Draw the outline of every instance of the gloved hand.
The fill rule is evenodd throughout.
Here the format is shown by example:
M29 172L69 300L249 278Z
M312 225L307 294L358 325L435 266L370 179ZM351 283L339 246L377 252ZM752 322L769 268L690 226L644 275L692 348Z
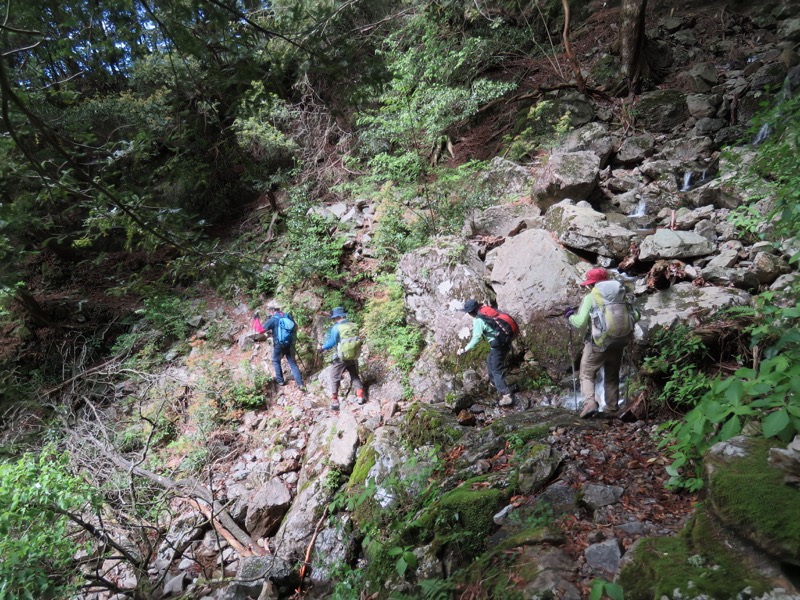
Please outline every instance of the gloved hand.
M456 353L457 356L461 356L462 355L466 352L465 348L459 348Z
M567 307L564 312L564 317L568 318L575 314L576 310L572 307Z

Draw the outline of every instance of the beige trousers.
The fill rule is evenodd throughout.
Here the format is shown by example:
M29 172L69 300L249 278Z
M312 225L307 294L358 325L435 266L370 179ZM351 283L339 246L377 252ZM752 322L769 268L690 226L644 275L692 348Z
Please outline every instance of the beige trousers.
M604 368L604 389L606 406L613 409L618 408L620 370L624 346L608 348L603 352L590 342L586 342L584 346L580 368L581 390L585 404L594 402L599 405L595 398L595 377L600 368Z

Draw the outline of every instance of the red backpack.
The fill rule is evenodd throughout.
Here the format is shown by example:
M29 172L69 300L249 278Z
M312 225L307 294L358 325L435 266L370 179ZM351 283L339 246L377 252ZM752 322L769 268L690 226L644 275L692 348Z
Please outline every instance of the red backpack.
M502 329L509 339L519 334L519 327L512 317L506 313L496 310L490 306L484 305L478 310L478 314L495 322L498 327Z

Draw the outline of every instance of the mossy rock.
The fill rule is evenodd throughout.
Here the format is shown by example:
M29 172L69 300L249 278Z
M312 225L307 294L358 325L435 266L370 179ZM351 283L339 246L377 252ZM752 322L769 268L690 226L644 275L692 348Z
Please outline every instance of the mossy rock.
M351 473L346 487L346 491L350 492L363 486L366 482L370 470L375 465L377 458L377 453L371 445L372 435L362 447L356 459L356 462Z
M450 541L455 540L462 550L479 552L496 527L492 518L510 496L510 491L489 487L482 487L486 482L480 477L465 482L457 488L443 495L431 510L435 512L434 531L438 538Z
M766 553L791 564L800 565L800 490L783 482L784 473L768 464L769 448L786 446L776 440L755 439L739 436L713 447L705 457L709 505L715 515L723 525L754 544Z
M448 447L453 445L462 435L462 429L452 412L446 409L423 403L415 403L407 411L402 429L403 441L411 448L418 448L424 446L435 446Z
M678 537L641 538L630 551L630 559L625 562L617 581L623 587L626 600L657 600L678 597L676 590L684 597L735 598L743 589L750 587L754 597L763 593L772 587L769 581L720 541L713 531L705 511L700 508Z

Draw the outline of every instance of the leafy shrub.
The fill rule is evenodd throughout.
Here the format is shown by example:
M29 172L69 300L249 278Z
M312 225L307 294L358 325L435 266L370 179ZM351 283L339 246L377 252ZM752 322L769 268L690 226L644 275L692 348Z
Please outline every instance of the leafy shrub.
M376 182L392 180L400 184L416 184L427 170L428 156L442 143L441 136L449 128L475 114L481 105L513 89L514 84L474 78L474 73L494 55L489 49L494 42L486 38L442 34L443 30L437 23L411 20L405 28L389 38L381 52L392 77L379 96L380 108L359 118L357 122L363 127L364 150Z
M384 276L378 280L380 288L367 302L364 314L364 328L371 347L380 352L386 353L403 371L407 372L414 366L424 344L424 330L408 323L405 317L404 293L402 287L393 276Z
M340 269L343 253L343 238L338 222L313 210L312 204L303 194L302 190L296 190L291 206L287 212L286 227L286 241L287 251L282 262L279 266L278 287L284 289L292 289L309 280L323 282L340 280L343 276Z
M75 531L68 515L82 515L84 511L98 509L101 501L96 492L85 482L71 473L68 467L67 457L48 447L38 455L27 454L14 463L0 464L0 554L0 598L14 598L34 600L65 597L71 576L72 558L76 551Z
M513 160L521 160L533 155L537 148L549 149L557 145L558 141L571 129L571 113L567 111L560 114L557 104L549 100L544 100L531 106L524 118L521 130L517 135L507 136L504 140L508 146L505 155Z
M649 348L649 353L642 361L641 374L654 379L662 387L657 399L659 406L679 407L685 410L693 408L710 386L705 375L699 367L707 353L707 348L701 339L686 325L677 326L660 330L655 334Z

